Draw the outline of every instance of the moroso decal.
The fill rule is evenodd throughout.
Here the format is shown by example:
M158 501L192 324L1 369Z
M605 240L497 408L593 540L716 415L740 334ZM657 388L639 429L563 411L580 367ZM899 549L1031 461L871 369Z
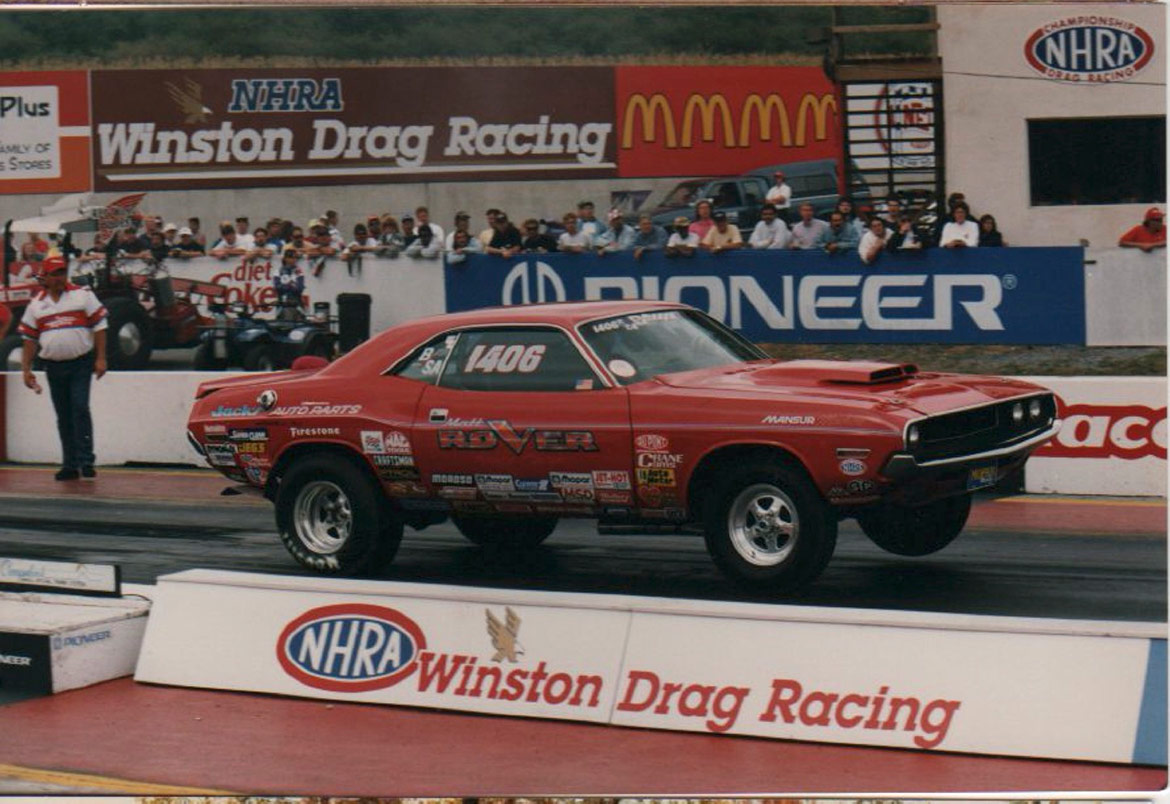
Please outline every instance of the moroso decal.
M1066 404L1060 399L1058 416L1064 421L1057 436L1034 453L1036 457L1086 458L1119 458L1128 460L1150 457L1166 460L1167 456L1166 407L1154 408L1138 405Z
M397 610L368 604L335 604L311 609L287 624L277 639L276 656L281 666L291 677L308 686L329 691L361 692L394 686L414 672L420 650L426 649L426 637L415 622Z
M439 449L495 449L501 442L516 454L521 454L530 444L537 451L598 451L593 432L580 430L539 430L529 427L519 431L506 420L487 420L488 429L441 429L437 431Z
M1024 56L1029 66L1044 77L1069 83L1095 84L1129 80L1149 63L1155 53L1155 44L1150 34L1132 22L1111 16L1084 14L1060 19L1044 24L1031 33L1024 46Z

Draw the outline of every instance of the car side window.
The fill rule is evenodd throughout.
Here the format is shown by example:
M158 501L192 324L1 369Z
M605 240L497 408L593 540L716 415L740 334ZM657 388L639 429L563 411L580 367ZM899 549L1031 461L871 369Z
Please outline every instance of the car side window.
M441 373L444 362L460 337L458 333L446 333L439 336L418 349L393 373L400 377L417 380L434 385Z
M793 190L794 196L800 197L826 195L833 195L837 193L837 186L836 177L831 174L813 174L815 175L792 177L787 180Z
M563 331L543 328L497 327L463 331L442 374L440 385L450 389L477 391L585 391L602 387L594 372Z

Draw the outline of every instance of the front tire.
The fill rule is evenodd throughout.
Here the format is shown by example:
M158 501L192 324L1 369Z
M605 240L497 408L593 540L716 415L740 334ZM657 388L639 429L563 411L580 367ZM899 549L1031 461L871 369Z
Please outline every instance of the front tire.
M331 454L298 460L283 477L276 501L276 521L281 540L289 552L302 566L323 574L350 576L375 572L392 561L402 539L403 525L384 502L379 488L367 474L343 458Z
M247 371L255 371L270 372L276 370L275 361L271 347L267 344L260 344L250 347L243 357L243 368Z
M948 497L923 506L913 507L888 504L878 505L860 512L856 518L866 536L883 550L900 556L917 557L928 555L943 549L957 537L966 524L972 503L972 494L963 494L958 496Z
M836 520L811 483L799 469L769 461L756 460L730 471L712 492L704 508L704 529L707 548L716 565L733 580L746 585L775 592L792 592L812 581L823 571L835 549L837 534Z
M452 516L453 523L463 536L474 544L483 547L522 550L532 549L543 543L554 531L558 521L556 517L548 517L533 519L514 519Z

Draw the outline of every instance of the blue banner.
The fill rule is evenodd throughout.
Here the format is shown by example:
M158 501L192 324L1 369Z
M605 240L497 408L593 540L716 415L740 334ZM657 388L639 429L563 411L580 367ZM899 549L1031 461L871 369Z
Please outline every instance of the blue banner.
M874 343L1085 344L1085 293L1083 251L1080 247L937 249L880 256L875 265L865 266L857 256L805 251L740 251L673 259L655 251L635 260L630 251L601 257L591 254L528 254L509 259L486 255L471 255L466 262L443 267L448 312L498 305L595 299L657 299L684 302L705 311L757 343Z

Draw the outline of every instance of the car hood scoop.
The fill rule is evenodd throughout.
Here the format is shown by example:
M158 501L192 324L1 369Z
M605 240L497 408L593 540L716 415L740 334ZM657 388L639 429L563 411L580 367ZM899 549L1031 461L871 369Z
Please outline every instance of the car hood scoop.
M915 364L903 363L899 364L870 361L795 360L770 364L751 373L758 380L787 382L811 380L815 382L854 385L873 385L895 383L918 376L918 368Z

